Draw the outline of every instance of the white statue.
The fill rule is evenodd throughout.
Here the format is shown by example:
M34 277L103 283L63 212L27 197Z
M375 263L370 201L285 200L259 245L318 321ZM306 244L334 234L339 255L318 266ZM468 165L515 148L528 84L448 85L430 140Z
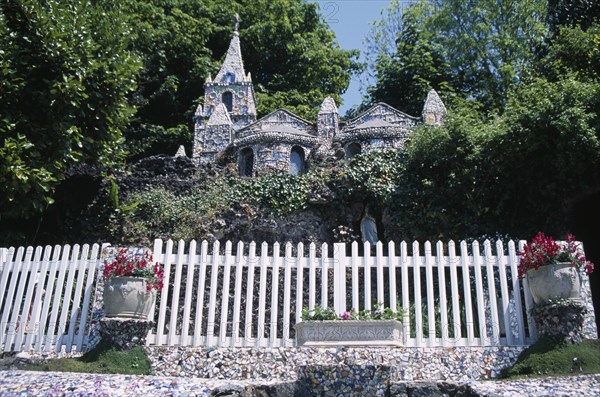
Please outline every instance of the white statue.
M368 242L372 244L376 244L378 242L378 238L377 227L375 219L369 214L369 210L368 205L365 209L365 213L361 221L360 225L362 236L363 242Z

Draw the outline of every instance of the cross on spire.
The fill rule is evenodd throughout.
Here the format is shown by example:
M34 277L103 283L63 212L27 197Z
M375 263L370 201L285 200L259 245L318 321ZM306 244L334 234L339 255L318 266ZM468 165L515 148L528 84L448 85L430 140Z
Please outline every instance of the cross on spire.
M239 24L239 17L238 13L235 13L234 16L234 32L236 33L238 32Z

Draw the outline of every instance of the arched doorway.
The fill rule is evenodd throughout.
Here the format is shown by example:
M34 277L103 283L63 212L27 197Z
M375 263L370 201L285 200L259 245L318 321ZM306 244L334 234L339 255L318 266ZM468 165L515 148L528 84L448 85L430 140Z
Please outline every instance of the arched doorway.
M239 155L239 160L238 165L240 177L241 176L251 177L253 174L254 158L254 154L251 148L244 148Z
M348 144L345 149L345 156L346 160L350 159L356 155L362 152L362 148L360 144L354 142Z
M290 164L289 173L292 175L302 175L305 171L305 153L303 149L298 146L294 146L291 151L290 156Z

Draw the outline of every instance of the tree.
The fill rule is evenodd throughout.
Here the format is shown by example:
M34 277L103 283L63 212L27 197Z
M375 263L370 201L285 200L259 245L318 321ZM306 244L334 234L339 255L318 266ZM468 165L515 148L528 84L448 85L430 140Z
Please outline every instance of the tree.
M569 203L599 188L598 183L600 176L600 124L598 114L600 102L600 86L596 83L582 82L571 76L566 76L559 81L553 82L542 79L535 79L519 88L509 99L507 107L501 121L501 127L488 146L484 155L490 160L490 168L495 175L496 183L488 193L487 205L494 207L497 214L495 223L498 227L520 233L526 236L532 235L538 230L544 230L550 233L563 233L566 227L566 217Z
M133 111L127 100L127 96L135 86L135 76L139 67L138 60L127 51L124 39L129 31L124 21L121 7L100 0L75 2L56 0L41 2L31 0L19 1L7 0L0 5L0 117L0 134L3 138L0 148L0 221L12 218L27 218L43 211L53 200L54 189L63 178L65 170L80 162L108 168L118 167L124 157L122 146L122 129L126 126Z
M421 17L413 20L406 17L402 19L403 26L397 38L395 55L389 63L383 58L383 65L379 68L393 72L377 72L385 78L376 82L373 93L385 92L387 85L394 84L398 86L406 79L402 73L392 73L398 70L410 73L412 68L422 66L422 56L431 57L431 61L425 64L424 70L418 69L421 77L432 85L441 77L462 98L475 98L485 106L484 110L501 109L510 88L519 83L530 65L537 47L543 42L546 30L545 22L546 2L541 0L529 0L517 2L510 0L480 0L476 1L442 0L431 2L423 0L412 4L405 11L405 16L417 12ZM420 42L411 31L420 33ZM420 96L412 99L419 103Z
M540 58L536 69L544 76L553 81L557 81L561 79L566 75L573 75L578 79L584 81L600 81L600 19L592 23L585 31L580 25L570 26L559 26L548 40L547 50Z
M448 66L442 56L442 49L436 44L431 32L423 28L424 21L430 17L433 10L428 3L416 3L411 7L406 9L401 18L401 27L396 44L396 53L389 57L385 52L381 52L374 67L377 84L368 90L371 103L384 102L412 115L420 115L428 92L431 88L448 93L452 91L447 80L449 79Z
M195 103L205 78L217 64L208 46L210 36L215 27L215 22L209 18L209 5L201 1L141 1L137 0L130 3L127 13L128 23L131 27L129 49L138 54L144 64L138 78L138 88L132 97L130 102L139 109L126 132L129 160L160 153L174 154L180 144L187 143L191 144L192 134L191 122Z
M406 153L405 171L398 177L396 192L391 201L389 237L396 239L416 239L460 238L499 234L526 238L541 230L560 236L568 229L568 213L573 202L600 190L600 120L598 116L600 85L594 82L582 82L571 76L566 76L559 81L553 82L538 78L524 83L510 94L503 114L490 119L483 118L470 101L451 110L444 126L436 127L422 126L415 132Z
M554 32L561 26L574 27L578 26L585 31L592 23L597 22L600 17L600 2L593 0L548 0L548 23L551 31Z
M244 57L247 70L251 71L257 91L259 117L281 107L285 107L305 118L315 118L321 103L326 96L330 96L340 105L341 95L348 87L352 73L359 67L356 61L359 52L340 49L334 34L323 20L318 11L318 5L300 0L262 0L255 2L240 1L237 10L241 16L240 35L243 47Z
M382 61L388 60L395 54L397 39L402 27L402 20L405 10L410 8L411 0L391 0L389 6L381 11L381 18L371 22L371 28L363 40L365 68L361 76L361 82L367 88L373 85L376 81L376 66ZM427 3L422 4L427 5Z
M389 237L398 240L405 239L414 240L462 238L481 235L490 225L490 208L485 207L484 195L495 182L493 177L487 170L486 159L481 152L495 131L481 116L472 102L465 102L450 113L444 125L439 127L421 126L416 130L406 151L406 169L398 184L398 188L391 202L390 213L392 228L388 231Z

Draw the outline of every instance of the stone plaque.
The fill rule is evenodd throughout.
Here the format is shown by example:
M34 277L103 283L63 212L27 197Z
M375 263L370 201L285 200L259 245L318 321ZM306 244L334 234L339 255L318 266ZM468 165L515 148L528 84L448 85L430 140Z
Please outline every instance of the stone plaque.
M324 321L303 321L296 324L296 337L298 346L402 346L402 323L397 320L328 320Z

